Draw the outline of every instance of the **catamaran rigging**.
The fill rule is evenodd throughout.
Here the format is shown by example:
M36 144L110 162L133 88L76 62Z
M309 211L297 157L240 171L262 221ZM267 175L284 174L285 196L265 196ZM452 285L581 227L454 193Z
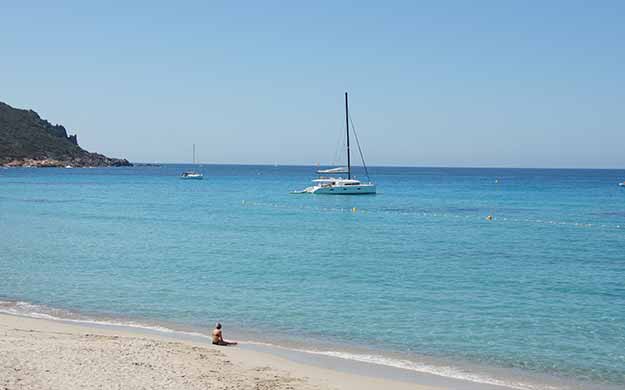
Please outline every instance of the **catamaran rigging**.
M349 114L348 93L345 91L345 115L346 137L347 167L340 167L328 169L316 170L319 175L347 174L347 179L340 177L328 177L322 176L312 181L316 184L298 192L303 193L336 195L376 194L376 185L370 179L363 155L353 122ZM352 129L367 178L369 182L362 182L352 177L351 153L350 140L350 122Z

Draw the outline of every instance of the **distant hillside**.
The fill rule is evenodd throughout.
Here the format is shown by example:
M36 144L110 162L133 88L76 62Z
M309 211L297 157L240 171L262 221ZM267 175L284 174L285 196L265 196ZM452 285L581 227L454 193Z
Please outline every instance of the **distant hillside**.
M110 158L100 154L89 152L81 148L78 144L76 135L68 135L66 129L60 125L54 125L43 119L34 111L14 108L0 101L0 165L13 166L56 167L69 165L73 167L102 166L128 166L133 165L124 159Z

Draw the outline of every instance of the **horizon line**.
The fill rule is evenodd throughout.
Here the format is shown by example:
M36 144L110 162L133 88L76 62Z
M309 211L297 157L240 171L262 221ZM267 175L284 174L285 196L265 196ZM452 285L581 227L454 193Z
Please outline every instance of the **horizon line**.
M394 165L382 164L380 165L368 165L367 168L416 168L439 169L516 169L539 170L618 170L625 171L625 167L620 168L612 167L535 167L503 166L455 166L433 165ZM216 162L202 163L166 162L151 162L129 161L133 164L138 165L192 165L199 166L203 165L226 166L248 166L289 167L326 167L341 166L340 164L336 165L326 164L314 164L292 163L285 164L263 163L234 163ZM361 169L362 166L355 166Z

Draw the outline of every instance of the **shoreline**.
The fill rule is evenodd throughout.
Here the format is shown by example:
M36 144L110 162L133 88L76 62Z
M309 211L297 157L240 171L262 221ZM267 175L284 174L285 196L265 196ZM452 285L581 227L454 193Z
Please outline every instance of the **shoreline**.
M578 388L572 383L559 383L527 381L503 375L507 380L492 378L456 367L435 366L399 358L395 359L353 351L353 353L334 350L317 350L299 346L286 346L265 342L248 340L244 338L239 340L239 347L227 348L228 352L238 350L242 351L244 361L248 360L247 353L264 355L263 360L281 359L280 364L275 364L276 369L282 367L288 362L297 366L294 372L295 377L309 377L317 375L322 378L338 375L350 377L331 384L335 388L353 388L355 381L369 381L380 382L380 386L371 389L393 388L402 389L406 386L428 389L496 390L515 389L531 390L536 389L561 389ZM35 311L20 312L14 309L3 309L0 305L0 330L8 318L14 318L13 323L23 327L32 327L42 330L68 327L75 334L97 333L112 334L189 343L193 345L213 348L207 334L193 330L180 330L164 325L149 325L126 320L100 319L72 316L62 317ZM5 304L10 303L17 305L34 306L28 303L19 301L0 301ZM227 338L237 338L241 335L234 331L228 331ZM318 370L330 370L332 374L324 372Z
M372 390L394 389L403 390L413 389L428 390L451 388L342 372L333 368L304 364L285 357L248 347L218 347L205 342L142 330L138 328L126 329L122 326L92 326L64 321L29 317L0 313L0 368L7 373L0 384L11 390L14 385L22 389L55 388L79 388L84 385L129 388L157 386L164 388L201 388L207 386L227 386L232 389L254 388L259 389L349 389L356 388ZM479 386L466 389L486 388Z

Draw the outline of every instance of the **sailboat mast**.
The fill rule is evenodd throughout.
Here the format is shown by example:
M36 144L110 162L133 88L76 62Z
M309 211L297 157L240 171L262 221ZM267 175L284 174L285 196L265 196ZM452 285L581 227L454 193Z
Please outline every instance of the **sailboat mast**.
M196 163L195 152L195 144L193 144L193 165L197 164Z
M348 94L349 93L345 92L345 112L346 126L347 148L347 153L348 175L348 179L351 179L351 170L350 151L350 147L349 126L349 122L348 101Z

